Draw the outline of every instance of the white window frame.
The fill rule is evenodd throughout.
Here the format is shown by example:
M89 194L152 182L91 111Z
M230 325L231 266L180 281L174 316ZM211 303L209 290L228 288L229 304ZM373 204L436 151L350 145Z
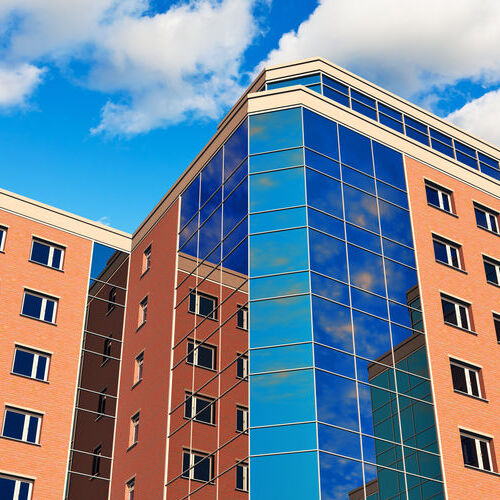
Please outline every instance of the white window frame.
M29 315L22 313L24 317L34 318L47 323L55 324L55 320L57 315L58 303L58 299L50 296L45 295L30 290L24 289L22 308L21 311L23 311L25 302L26 295L30 295L38 297L42 299L40 314L38 317ZM54 308L51 321L44 319L46 310L47 304L49 300L54 303Z
M125 500L134 500L135 484L135 477L126 482L126 487L127 499Z
M21 483L25 483L29 485L28 488L28 495L26 499L31 500L32 496L33 485L33 481L26 479L14 476L4 474L0 474L0 477L15 482L13 500L19 500L20 489L21 487Z
M130 421L130 432L129 447L138 443L139 430L140 418L140 412L136 412L135 414L131 416Z
M29 378L40 381L48 381L48 375L51 356L50 354L46 354L29 348L26 348L22 346L16 345L14 351L14 355L12 364L11 373L21 376L25 376L26 375L14 372L14 368L16 357L18 351L26 352L34 355L33 360L31 374ZM46 363L44 376L43 380L36 377L36 373L38 369L38 365L40 357L46 358Z
M236 424L236 428L237 432L246 433L248 432L248 420L249 412L247 407L237 405L239 406L235 407L237 408L236 415L236 422L238 425L238 415L240 412L242 413L243 429L238 429Z
M241 491L248 492L249 490L249 477L248 473L249 469L247 463L238 463L236 466L236 490ZM238 479L237 475L238 473L238 469L242 469L243 479L243 488L238 488L238 484L237 483Z
M239 328L246 331L248 330L248 309L246 306L242 306L238 305L237 308L237 328ZM240 312L241 310L243 322L243 326L238 325L239 320L238 315L239 317Z
M152 248L150 244L144 251L143 253L142 274L145 274L151 267L151 258Z
M215 399L209 397L197 395L193 395L192 393L186 392L185 397L185 403L189 399L191 399L191 415L186 415L187 405L185 404L185 417L194 421L206 424L215 425ZM199 400L211 403L210 404L211 422L206 422L197 418L198 413L200 413L196 411L197 401Z
M499 342L500 344L500 336L498 336L497 331L497 324L500 325L500 314L494 313L493 314L493 323L495 331L495 335L497 338L497 342Z
M216 347L208 344L193 340L188 339L187 345L187 349L188 355L186 358L186 363L191 364L200 368L206 369L215 370L216 362ZM209 349L212 353L212 366L211 368L198 364L199 351L200 347ZM192 343L193 345L192 356L193 354L193 360L191 363L187 360L190 352L189 349L189 344Z
M453 268L463 270L460 254L460 245L452 242L441 237L433 234L432 239L433 239L433 243L436 242L444 246L446 250L447 260L446 264ZM452 248L456 251L458 266L454 266L451 250ZM443 262L441 261L435 259L439 262Z
M17 408L16 407L6 406L5 408L2 429L2 437L5 437L9 439L15 439L4 435L6 416L8 411L15 413L24 415L24 419L22 435L20 441L31 444L39 444L40 434L41 431L42 415ZM30 417L36 417L37 421L36 440L33 442L27 440L29 428Z
M457 325L445 321L445 323L450 325L457 326L465 330L471 331L471 323L469 311L469 305L461 302L458 302L452 298L447 296L441 296L441 300L444 300L454 305L455 309L455 313L457 320ZM460 307L464 308L467 321L468 325L464 326L462 321L462 317L460 313Z
M483 255L483 261L493 266L495 268L497 283L490 281L487 278L487 283L492 284L499 286L500 286L500 264L497 260L487 256Z
M436 191L438 195L438 199L439 203L438 208L448 213L453 213L453 207L451 201L451 193L446 191L442 188L437 186L426 181L425 186ZM444 206L444 202L443 200L446 195L449 207L448 211ZM430 204L434 207L436 205Z
M467 389L467 393L466 391L465 394L475 397L483 398L481 386L480 381L480 374L481 368L458 361L454 359L450 359L450 364L454 366L458 367L464 370ZM472 377L476 378L475 379L476 385L478 389L478 395L474 394L472 388ZM454 387L454 390L462 393L462 392Z
M244 355L239 355L237 359L237 372L238 370L238 363L241 359L241 361L243 368L243 376L239 377L237 373L237 378L241 379L242 380L246 379L248 376L248 356Z
M7 228L3 226L0 226L0 252L4 252L6 238L7 236Z
M139 306L139 323L138 325L139 327L143 325L147 322L147 318L148 300L148 296L146 296L140 301Z
M209 455L204 453L190 450L183 449L183 457L182 464L184 464L184 454L189 454L189 463L188 476L182 475L183 478L202 482L209 483L213 481L213 455ZM201 457L204 459L208 459L209 463L209 477L208 481L194 477L195 469L195 456Z
M64 261L65 253L65 248L61 246L33 236L30 254L30 261L50 268L58 270L62 270ZM35 242L42 245L49 247L48 263L40 262L32 259L33 249ZM60 260L59 267L53 266L54 252L55 248L61 251L61 256Z
M188 301L188 311L208 319L217 320L218 315L217 313L218 301L218 297L195 290L191 290ZM200 297L213 301L213 305L211 315L205 315L200 313ZM194 293L195 297L195 308L196 309L192 310L191 305L191 297Z
M479 211L485 214L487 226L485 229L484 226L477 226L499 235L499 227L498 214L492 210L482 206L483 205L474 204L474 209ZM492 220L496 221L495 222L495 228L494 230Z
M144 351L142 352L136 356L135 360L134 373L134 385L138 383L143 379L144 357Z
M491 438L485 437L478 435L472 433L462 429L460 429L460 437L464 436L465 437L474 440L476 449L476 453L478 458L478 468L482 470L491 472L494 470L493 465L490 446ZM480 442L484 442L486 445L490 467L490 469L486 469L484 466L483 458L480 445ZM473 467L473 466L466 464L469 467Z

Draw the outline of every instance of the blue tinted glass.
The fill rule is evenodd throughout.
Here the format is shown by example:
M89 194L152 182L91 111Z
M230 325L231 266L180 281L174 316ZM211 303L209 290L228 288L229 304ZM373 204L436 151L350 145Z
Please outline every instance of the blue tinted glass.
M342 217L342 205L341 186L339 181L335 180L309 169L306 169L307 181L307 201L308 205L338 217Z
M322 424L318 424L318 435L319 449L340 454L344 456L361 459L360 435L358 434Z
M50 248L49 246L36 241L33 241L31 256L31 260L40 263L47 265L49 260L49 254Z
M29 500L28 496L30 492L30 484L26 482L22 482L20 483L19 494L19 500Z
M15 352L15 357L13 369L13 372L19 374L31 377L33 361L34 361L34 354L25 351L17 350Z
M340 151L341 155L341 162L369 174L373 176L373 166L370 140L369 138L342 126L339 126Z
M253 498L261 500L275 500L279 498L285 498L289 500L296 500L315 499L319 498L318 471L318 461L317 452L308 452L304 453L294 453L288 454L251 457L250 462L250 489Z
M411 231L411 225L409 212L384 201L380 200L379 203L382 235L386 237L409 246L413 246L413 241Z
M351 98L372 107L373 108L375 108L375 100L371 98L366 95L359 92L353 89L351 89Z
M346 224L346 232L348 241L367 249L369 249L380 254L381 252L381 243L380 236L374 234L366 231L350 224Z
M305 146L317 151L334 159L338 160L338 148L337 127L336 123L304 108L303 110L304 130L304 138Z
M308 268L307 248L307 229L293 229L291 230L282 231L271 233L265 233L251 236L250 253L250 272L251 276L257 276L294 271L303 270Z
M255 174L250 176L250 211L253 212L305 205L304 168L293 168L261 174Z
M408 265L414 267L416 266L415 262L415 258L413 250L383 238L384 254L385 256L403 263Z
M474 158L475 160L476 156L476 151L472 148L456 140L454 140L455 149L464 153Z
M180 227L182 228L194 215L198 211L199 207L200 185L200 176L197 176L188 187L184 192L181 197L181 208Z
M250 116L250 153L252 154L302 146L302 123L301 108L294 108L277 111Z
M302 422L315 420L314 387L313 369L307 369L284 372L272 373L260 375L251 375L249 380L250 388L250 423L251 427L285 423Z
M223 243L223 256L226 257L231 251L234 248L247 236L248 226L248 218L246 218L241 222L231 231L229 235L225 236Z
M439 207L440 204L439 201L438 191L428 186L426 186L426 193L427 201L428 203L433 205Z
M316 449L317 447L316 424L312 423L307 424L285 425L252 429L250 431L250 455L258 454L277 453Z
M478 164L476 159L464 154L457 150L456 153L456 159L461 162L473 168L478 169Z
M357 357L356 358L356 367L358 380L380 387L395 391L395 384L394 369L382 364L372 361ZM393 364L392 352L389 348L379 360L388 364Z
M46 300L46 305L44 317L43 319L50 322L54 321L54 315L55 303L50 300Z
M347 183L369 192L375 195L375 183L373 178L359 172L344 165L342 165L342 178L343 182Z
M436 150L441 152L452 158L454 158L453 150L451 146L448 146L436 140L431 138L431 147Z
M222 208L220 208L200 227L199 234L199 257L202 261L220 244L221 238ZM218 255L213 253L210 257L211 262L217 264L221 261L220 249L220 245L219 247Z
M498 169L489 167L482 163L480 163L480 171L498 180L500 180L500 172Z
M392 118L402 122L402 114L399 112L379 102L378 105L379 112L389 116Z
M446 245L435 240L434 239L433 243L435 258L439 261L447 264L448 262L448 258L446 249Z
M314 340L317 342L352 353L353 349L350 309L336 303L313 296L312 301L313 318Z
M355 378L354 358L351 354L347 354L331 348L315 344L314 348L315 364L317 368L321 368L325 370L352 378Z
M320 452L320 468L321 498L330 500L354 498L352 499L365 498L364 494L362 464L359 462ZM376 497L372 498L368 496L368 500L388 499L388 496L381 497ZM357 493L362 496L353 496Z
M355 381L318 370L316 370L316 382L317 402L318 420L327 423L352 430L359 431L357 400L356 385Z
M0 477L0 498L5 498L3 499L9 500L14 499L15 480L9 479L4 477Z
M329 216L313 209L308 208L308 220L309 226L315 228L332 235L343 239L345 238L344 231L344 223L340 220Z
M406 126L406 135L411 138L427 146L429 146L429 139L427 135L418 131L413 129L413 128Z
M53 250L52 267L58 269L61 267L62 251L61 249L55 248Z
M307 295L301 296L258 301L250 303L250 326L249 335L250 347L261 347L292 343L297 342L307 342L312 340L310 297Z
M323 95L328 98L333 100L347 107L349 107L349 97L346 95L330 88L327 86L323 86ZM346 91L347 93L347 88Z
M223 188L224 194L224 200L232 193L236 186L240 184L243 179L247 176L248 172L248 160L245 160L225 183Z
M385 296L385 289L384 276L382 262L382 257L375 254L352 245L348 245L348 250L350 277L351 284L380 295Z
M424 124L409 117L405 115L405 124L423 133L427 134L427 126Z
M248 181L244 180L233 192L225 201L223 209L223 237L227 236L232 229L248 214Z
M36 372L35 377L40 380L45 380L45 375L47 363L47 357L43 356L39 356L38 360L38 364Z
M357 225L376 232L379 232L378 212L376 198L349 186L344 185L343 189L344 193L345 216L347 220Z
M396 324L391 322L391 330L393 345L394 349L398 349L399 345L407 341L411 337L415 336L414 342L418 342L416 336L421 337L423 342L423 336L415 331Z
M377 114L375 109L374 108L361 103L353 99L351 101L351 105L352 109L374 120L377 120Z
M403 133L404 133L403 124L399 121L392 118L380 112L379 113L379 122L384 125L398 132ZM379 112L380 110L380 103L379 105Z
M411 328L415 326L412 325L411 314L413 310L403 305L397 304L393 302L389 301L389 308L391 320L399 324Z
M329 86L334 89L339 91L347 95L348 93L348 88L346 85L339 82L323 74L322 79L323 83Z
M210 199L200 210L200 218L199 222L201 226L207 218L211 216L217 207L219 207L222 202L222 189L219 189ZM188 228L190 228L191 224L190 222L185 228L182 233Z
M308 149L305 149L305 161L306 165L314 169L327 174L328 175L340 179L340 169L339 164L335 161L331 160L325 156L316 153Z
M434 138L447 145L452 146L452 138L432 128L429 128L429 130L431 138Z
M306 210L305 206L300 208L295 208L275 211L256 214L252 214L250 217L250 232L253 233L285 229L303 226L307 224Z
M250 352L250 373L257 373L309 367L313 367L313 360L312 343L308 343L288 346L253 349Z
M302 272L300 273L296 273L260 278L255 278L251 280L250 289L250 299L266 298L304 293L309 293L309 272Z
M352 307L359 309L378 316L382 318L387 318L387 301L382 298L355 288L351 288L351 293Z
M198 241L198 234L197 230L198 224L198 217L195 217L181 232L179 238L179 248L181 252L192 256L197 257Z
M417 285L417 274L415 270L408 267L389 260L385 258L385 266L387 282L388 294L389 298L404 304L408 303L408 292L412 291Z
M398 152L390 148L375 141L373 141L373 150L375 169L377 178L391 184L404 190L406 189L404 166L401 153Z
M408 208L408 200L406 192L400 190L392 187L377 180L377 193L379 197L392 202L404 208Z
M250 173L269 171L294 166L299 166L304 164L303 152L303 148L297 148L288 150L256 155L257 156L251 156L249 161L250 165Z
M222 263L222 266L228 269L231 269L240 273L247 275L248 273L248 238L244 238L246 239L230 252L230 254L225 257ZM246 221L243 223L246 225Z
M247 120L245 120L225 143L224 146L224 180L227 180L248 154L248 129Z
M311 285L312 293L319 295L344 304L349 305L349 293L348 286L336 281L312 272L311 275Z
M223 152L221 148L202 170L201 177L201 182L200 205L203 205L210 197L222 184L222 166Z
M389 327L389 323L385 321L363 313L358 311L353 311L353 325L355 344L356 355L362 356L371 360L375 360L391 351L391 339Z
M27 437L27 441L34 443L36 442L37 438L38 418L30 415L29 420L28 430Z
M500 168L499 167L498 161L480 152L478 152L479 161L488 165L496 169Z
M38 318L40 317L42 302L42 298L37 296L32 295L25 293L22 313L29 316Z
M284 80L276 82L267 83L267 90L269 90L291 86L296 85L308 85L316 83L320 83L320 74L314 74L296 78Z
M5 414L3 432L3 436L9 437L17 439L22 439L25 418L25 414L18 413L13 411L7 410Z
M322 88L320 84L315 84L317 85L312 85L308 86L309 89L320 94L321 94L321 88Z
M309 230L310 258L310 265L311 269L320 273L346 282L347 278L346 251L344 242L340 240L333 238L313 230Z

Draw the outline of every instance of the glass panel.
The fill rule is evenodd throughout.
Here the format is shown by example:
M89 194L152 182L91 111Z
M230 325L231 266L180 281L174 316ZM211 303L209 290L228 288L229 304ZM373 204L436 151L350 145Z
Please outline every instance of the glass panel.
M379 202L382 235L411 247L413 246L413 241L411 231L411 225L409 212L381 200Z
M323 296L323 297L348 305L350 304L348 286L336 281L317 274L313 272L311 274L311 287L312 293Z
M343 499L351 499L356 500L365 498L364 494L362 464L359 462L320 452L320 468L321 498L329 500Z
M495 168L491 168L481 163L480 162L480 166L481 172L482 172L498 180L500 180L500 172L499 170Z
M239 185L244 178L248 175L248 160L245 160L237 169L225 183L223 188L224 194L224 200L230 195L237 185Z
M222 166L223 154L222 147L204 168L201 174L201 182L200 205L203 205L210 197L222 184Z
M184 192L181 197L181 208L180 227L182 228L194 215L198 211L199 207L200 179L198 175L188 187ZM96 275L91 275L92 277L96 277ZM95 246L98 244L94 244L94 248Z
M399 112L379 102L378 105L378 109L380 113L383 113L401 122L402 122L402 114Z
M313 209L308 208L308 222L311 227L318 229L331 235L336 236L342 239L346 238L345 237L344 232L344 222L340 220L317 211Z
M322 79L323 83L338 91L344 93L342 94L348 95L348 88L346 85L339 82L323 74Z
M13 372L19 374L31 377L32 369L34 358L34 354L32 353L20 350L16 350L14 364L13 368Z
M313 296L312 301L314 340L320 343L352 353L353 351L353 346L350 311L347 307Z
M379 181L377 181L377 192L378 196L394 203L404 208L408 209L408 200L406 192L401 191Z
M228 256L223 259L222 266L227 269L231 269L244 275L248 275L248 238L244 238L246 239L241 243L234 249L231 252ZM248 222L244 221L245 227Z
M431 147L436 150L441 152L446 155L454 159L454 155L452 147L446 145L436 140L431 138Z
M429 139L427 135L416 130L408 126L405 127L406 131L406 135L411 138L427 146L429 146Z
M395 370L387 365L388 364L393 364L392 352L391 349L378 358L381 362L385 363L386 365L365 359L356 357L356 365L358 380L375 386L394 391L396 390L395 379Z
M42 299L43 298L26 293L24 295L24 301L23 305L22 314L33 317L38 318L40 317L41 310L42 304Z
M256 214L252 214L250 217L250 232L253 233L278 230L303 226L307 225L306 208L302 207Z
M358 311L353 311L353 324L356 355L388 364L392 364L391 347L391 340L388 322L382 320ZM389 362L379 359L385 356L389 353Z
M375 168L377 178L404 190L406 189L404 166L401 153L398 152L390 148L375 141L372 141L373 147L373 152Z
M364 460L373 464L377 464L382 466L389 467L403 471L402 448L401 444L390 442L375 438L370 437L363 435L362 438Z
M478 164L476 158L471 157L457 150L456 153L456 159L461 162L475 169L478 169Z
M309 293L309 272L302 272L300 273L296 273L260 278L255 278L250 281L250 299L266 298L305 293Z
M449 146L452 146L452 138L432 128L429 128L430 136L435 139L436 139L445 144Z
M478 152L479 161L488 165L498 170L499 166L498 161L480 152Z
M341 185L339 181L325 176L310 169L306 169L307 195L307 201L308 205L338 217L343 217L342 204Z
M317 151L334 159L338 160L338 148L337 127L336 123L324 117L312 112L305 108L303 110L304 132L304 140L305 146Z
M426 134L428 133L427 126L424 124L409 117L405 115L404 120L405 118L405 124L410 126L415 129L420 131L421 132Z
M318 424L318 438L319 448L322 450L340 454L344 456L359 459L361 459L360 438L359 434L347 431L322 424Z
M312 151L306 148L305 151L305 164L310 167L316 170L338 179L340 179L340 169L339 165L336 161L328 159L327 157Z
M232 249L236 247L248 234L248 218L245 218L233 229L231 231L228 235L224 235L223 248L223 254L225 258L228 255ZM230 228L232 221L231 220L225 222ZM228 213L224 215L229 215Z
M307 229L293 229L289 230L255 235L250 236L250 270L252 276L258 276L303 270L308 268L307 243Z
M267 90L269 90L291 86L296 85L308 85L316 83L320 83L320 74L315 74L313 75L309 75L301 77L274 82L267 83Z
M375 195L375 182L373 178L348 167L342 164L342 180L346 183L354 186L369 192Z
M31 254L30 259L33 261L47 265L49 264L49 258L50 246L36 241L33 241Z
M344 194L345 214L346 220L350 221L357 225L378 233L379 231L378 212L376 198L351 187L344 185L343 188Z
M295 149L287 150L264 154L260 154L255 156L251 156L249 161L251 173L275 170L278 169L295 166L300 166L304 164L304 156L303 148L297 148Z
M347 238L348 241L367 249L369 249L380 254L381 254L381 243L380 236L369 232L359 228L350 224L346 224L346 228Z
M353 99L351 99L351 106L353 110L358 112L374 120L377 120L377 115L376 110L369 106L363 104Z
M222 210L220 207L205 223L199 230L199 259L202 260L210 255L210 261L217 264L221 261L221 247L220 243L221 239ZM212 252L213 249L218 246L217 252Z
M248 123L246 119L225 143L224 146L224 180L227 180L248 154Z
M200 212L200 219L199 221L200 225L219 207L222 202L222 189L219 189L201 209ZM182 232L183 232L192 225L190 222Z
M347 270L345 242L328 236L313 230L309 230L310 260L310 268L315 271L346 282L347 280Z
M341 352L335 349L315 344L314 348L315 364L317 368L321 368L328 371L349 377L355 378L354 356Z
M293 168L261 174L255 174L250 176L250 211L254 212L305 205L304 168Z
M381 112L380 111L380 107L381 105L379 103L379 122L384 125L398 132L403 133L404 133L403 124L399 121L387 116Z
M288 109L255 115L250 116L250 153L252 154L302 146L302 118L301 108Z
M387 318L387 301L383 298L361 290L351 287L351 293L352 307L362 310L374 315L378 316L382 318Z
M416 266L414 253L413 250L383 238L384 255L392 259L397 260L413 267Z
M302 368L313 367L313 360L312 343L287 346L256 349L250 350L250 373L256 373Z
M250 326L249 335L250 347L260 347L284 344L298 342L306 342L312 340L311 324L310 297L307 295L304 296L292 297L259 301L250 303Z
M411 299L411 295L418 283L417 278L417 274L415 270L387 259L385 259L385 265L388 293L388 297L403 304L407 304Z
M348 252L350 276L350 283L356 286L380 295L385 296L385 291L384 272L382 264L382 257L373 253L352 245L348 245Z
M341 162L347 165L355 168L372 176L374 175L373 169L372 154L370 140L369 138L342 126L339 126L340 151L341 155Z
M354 99L373 108L375 108L375 100L371 98L366 95L359 92L353 89L351 89L351 99Z
M346 95L330 88L327 86L323 86L323 95L328 98L333 100L347 107L349 107L349 97ZM347 88L346 91L347 93Z
M250 455L273 453L278 453L317 449L316 424L312 423L304 424L288 425L250 429Z
M232 229L248 214L248 182L245 180L226 200L223 207L223 237L227 236Z

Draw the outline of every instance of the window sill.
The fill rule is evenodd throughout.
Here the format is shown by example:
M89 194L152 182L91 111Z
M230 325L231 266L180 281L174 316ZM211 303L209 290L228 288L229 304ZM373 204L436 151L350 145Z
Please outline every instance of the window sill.
M473 399L481 401L487 403L490 401L484 398L466 393L456 389L454 389L454 392L460 395L466 396Z
M192 363L186 361L186 365L187 364L194 367L209 371L213 372L217 372L218 371L214 368L210 368L198 365L196 365Z
M128 452L137 446L138 442L139 441L136 441L127 448L126 452Z
M64 273L64 270L62 269L55 268L46 264L41 263L30 259L29 258L28 262L41 266L45 268L51 269L59 272Z
M469 465L465 464L464 465L465 468L493 475L497 477L500 477L500 475L499 473L494 471L490 471Z
M484 231L485 231L490 234L492 234L498 237L500 236L500 233L496 232L482 226L477 225L477 229L478 228Z
M41 322L48 325L57 326L57 323L48 321L38 318L34 317L21 313L20 312L20 316L26 318Z
M241 330L247 332L248 332L248 328L245 328L237 326L236 328L239 330ZM241 491L245 491L243 490L238 490Z
M213 318L211 318L211 317L196 313L192 311L188 310L188 313L193 315L198 316L204 319L206 319L217 322L218 321L217 317Z
M11 441L15 441L16 442L30 445L34 446L41 447L41 444L39 443L33 443L28 441L24 441L24 440L2 435L1 438Z
M242 377L236 376L236 379L244 381L248 381L248 376ZM499 343L500 345L500 342Z
M467 329L451 323L445 321L444 324L446 325L454 328L468 333L477 336L478 334L478 333L474 331Z
M27 379L27 380L31 380L44 383L45 384L49 384L49 381L45 380L42 380L25 375L16 373L12 371L11 370L10 374L16 376Z
M214 483L213 480L207 481L199 479L187 477L181 475L181 478L186 480L190 480L191 481L196 482L207 485L212 485L213 487Z
M468 272L460 268L458 268L447 263L437 260L435 260L435 262L449 268L462 273L466 275L468 275Z
M145 324L146 326L146 321L145 321L139 325L136 330L136 334L140 329L142 329Z
M239 488L235 488L235 492L236 491L244 493L248 493L250 491L248 490L241 489Z
M486 283L495 287L500 288L500 284L495 283L490 281L486 281Z
M103 361L101 363L100 367L102 367L106 365L110 360L112 358L108 358Z
M184 416L183 419L187 421L191 421L197 423L205 425L216 428L216 424L214 423L210 423L201 421L193 418L189 418Z
M132 390L136 387L141 383L143 379L141 378L132 385L131 390Z
M459 218L457 217L459 216L452 212L450 212L430 203L427 203L428 206L438 210L444 213L453 216L451 217Z

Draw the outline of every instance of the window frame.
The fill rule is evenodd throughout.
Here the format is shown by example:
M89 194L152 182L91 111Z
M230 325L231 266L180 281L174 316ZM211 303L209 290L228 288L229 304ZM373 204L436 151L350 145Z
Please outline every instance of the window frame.
M40 438L42 422L43 414L37 413L20 408L12 406L6 405L4 409L4 415L1 432L1 437L29 444L40 445ZM7 412L10 412L18 414L24 415L24 420L21 438L17 438L5 435L5 425L7 416ZM37 419L37 424L35 441L28 441L27 436L29 431L30 419L26 417L33 417Z
M497 341L500 345L500 314L493 312L493 321L495 332L497 339Z
M452 382L454 391L462 394L481 399L485 399L483 393L482 384L481 367L476 366L450 357L450 366L452 373ZM455 380L453 374L453 366L462 369L464 372L464 376L466 383L466 391L462 391L455 386ZM474 394L473 387L472 375L473 373L478 394Z
M493 258L483 254L483 262L485 270L486 280L487 283L496 286L500 286L500 261L497 260ZM494 267L495 272L497 281L496 282L488 280L488 274L486 270L486 266L487 264Z
M495 467L493 463L491 449L491 445L493 438L482 435L477 434L473 432L465 430L460 428L460 435L462 447L462 454L464 462L464 466L488 472L495 472ZM465 462L464 450L462 441L462 437L463 438L474 440L475 446L476 455L478 460L478 466L471 465ZM489 461L490 469L484 467L484 458L482 454L481 446L480 443L482 442L486 444L487 457Z
M109 362L111 358L111 352L113 340L113 335L111 334L106 338L104 340L103 345L103 349L101 366L102 366Z
M193 289L191 289L188 296L188 312L200 316L204 318L209 319L216 321L218 320L218 297ZM206 315L200 313L200 298L211 300L213 303L213 307L211 313ZM194 309L192 307L192 296L196 297L195 298Z
M16 344L14 347L14 353L11 370L11 374L23 377L42 382L48 383L49 368L51 360L51 354L40 351L20 345ZM31 372L31 376L16 372L14 370L16 359L16 355L18 351L26 352L34 355L33 360ZM38 370L38 365L41 357L46 358L46 363L44 377L43 379L40 379L35 376Z
M28 318L37 320L49 324L56 325L56 321L58 308L59 304L59 299L50 295L24 288L23 297L21 308L21 316ZM36 297L41 298L42 302L40 310L40 316L38 317L34 316L24 313L24 309L26 297L26 295L30 295ZM44 319L45 314L48 300L54 303L54 307L51 321Z
M141 277L148 272L151 267L151 265L152 243L144 250L143 255L142 268Z
M93 449L92 456L92 464L91 477L95 477L100 475L100 469L102 454L102 443L101 443Z
M0 253L4 253L5 251L5 244L7 237L8 228L5 226L0 225Z
M96 420L100 420L102 417L106 416L106 408L108 391L108 387L106 386L99 392L98 397L97 414Z
M137 385L139 383L143 380L144 358L144 351L143 351L137 355L134 360L134 379L133 386Z
M182 469L181 476L182 478L200 482L207 484L213 483L214 467L214 459L213 455L198 451L189 449L183 449ZM195 459L197 457L201 457L201 459L198 463L205 459L209 459L209 479L207 480L194 477L196 464ZM184 460L187 453L189 456L189 468L184 471ZM184 473L187 472L187 475Z
M248 463L244 462L240 462L236 464L236 485L235 489L238 491L247 492L248 494L249 490L249 468ZM242 488L238 488L238 470L242 470Z
M28 484L28 491L27 500L31 500L32 496L34 480L22 477L10 475L11 474L0 473L0 478L1 478L13 481L14 483L23 483ZM19 490L20 490L20 486L18 487L17 488L17 484L14 487L14 491Z
M216 366L217 346L212 345L202 341L197 341L193 339L187 339L187 351L186 362L187 364L212 371L216 371ZM198 364L199 352L200 347L205 348L210 350L212 354L212 366L211 368ZM194 345L192 351L190 351L189 346L190 344ZM193 360L189 362L189 358L192 353Z
M185 392L184 409L184 418L197 422L204 424L215 426L215 403L216 399L212 397L197 394L193 394L190 390ZM206 408L210 408L210 422L198 419L196 416L203 412ZM200 411L196 410L198 400L204 401L210 403ZM188 408L187 403L188 399L191 399L191 415L188 415Z
M249 411L248 407L241 405L237 405L236 408L236 432L244 434L244 433L248 433L248 427ZM238 424L240 419L239 414L241 413L242 415L242 427L240 430Z
M455 213L453 201L453 191L440 185L426 179L424 183L426 194L426 199L427 205L440 210L444 212L449 214L456 215ZM427 189L433 190L437 192L438 200L438 206L430 202L428 196ZM446 209L444 205L444 194L447 198L448 203L449 207L449 210Z
M49 268L60 271L63 271L64 266L64 262L66 251L65 246L51 242L47 240L34 236L33 235L32 242L30 252L29 262L31 262ZM47 263L42 262L33 259L33 252L35 243L45 246L49 248L49 252L48 259ZM60 262L59 267L53 266L54 254L55 249L61 251Z
M140 416L140 411L136 411L130 418L130 423L129 444L129 448L133 447L134 446L138 443L139 434Z
M237 311L236 316L237 328L242 329L240 330L248 331L248 307L246 306L241 305L237 305ZM240 313L241 315L242 319L242 323L240 326Z
M500 235L499 222L499 213L495 210L489 208L479 203L473 202L474 213L477 227L486 230L491 233L498 235ZM485 216L487 226L480 225L477 220L477 215L476 211L482 212ZM493 219L495 226L494 230L492 221Z
M126 489L127 499L125 500L134 500L135 490L135 477L134 477L130 479L125 483Z
M243 380L248 379L248 356L243 354L238 354L238 356L236 362L236 378ZM238 374L239 370L239 365L240 361L242 365L242 370L243 376L239 376Z
M442 294L440 295L443 313L443 319L445 324L451 326L456 327L469 332L473 332L473 327L471 315L470 310L471 304L446 294ZM443 301L453 304L455 308L455 315L457 319L457 324L452 323L446 320L444 312ZM461 306L464 310L468 325L464 327L462 317L460 310Z
M140 328L144 325L145 325L147 321L148 299L148 295L146 295L139 303L139 311L138 324L138 328Z
M463 259L461 253L462 245L453 241L438 235L432 232L432 237L435 261L439 263L444 264L454 269L464 271L463 263ZM437 258L435 248L435 243L445 246L446 254L447 258L447 262L442 261ZM453 259L451 249L453 249L456 251L456 255L458 266L453 265Z
M117 288L116 286L112 286L108 292L107 311L108 315L112 310L114 310L117 303L116 298L117 300Z

